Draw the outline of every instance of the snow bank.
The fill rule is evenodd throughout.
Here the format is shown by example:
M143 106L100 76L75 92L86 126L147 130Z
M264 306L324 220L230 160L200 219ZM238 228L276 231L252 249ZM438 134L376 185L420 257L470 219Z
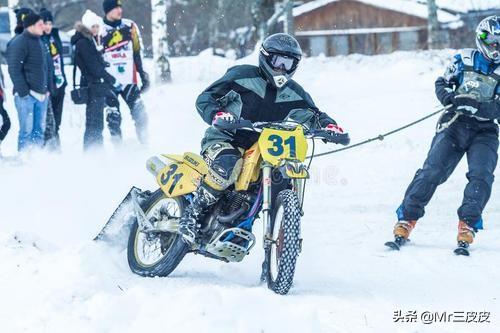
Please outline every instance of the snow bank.
M303 225L304 249L299 259L294 288L287 297L275 295L259 284L262 255L261 242L241 264L226 264L195 256L188 256L170 278L147 279L136 276L129 271L125 252L91 241L132 185L152 190L157 186L143 165L149 156L165 152L198 151L205 125L196 113L193 104L199 92L234 64L256 62L256 54L237 62L204 54L198 57L172 59L173 84L155 88L144 96L150 119L151 144L145 149L136 143L132 121L125 108L123 115L124 145L117 149L112 147L107 136L104 152L82 154L84 109L67 103L61 131L62 154L37 153L24 158L21 166L0 163L0 263L0 318L3 332L132 332L153 330L182 332L497 332L500 324L499 283L500 193L496 184L485 217L486 229L478 235L470 258L455 257L452 252L455 242L456 214L465 182L466 165L463 161L448 182L441 186L416 230L411 244L399 253L389 252L382 245L390 238L396 209L411 178L424 159L434 131L435 120L428 121L387 139L353 150L317 159L313 162L312 177L308 184ZM437 52L403 52L371 57L356 55L332 58L305 58L295 77L311 94L320 108L335 117L356 142L409 122L434 110L436 104L433 82L454 52L448 50ZM491 312L490 323L393 323L394 311L487 311ZM14 155L17 127L14 108L10 99L7 104L14 126L3 147L6 155ZM324 151L335 147L319 144L316 151ZM258 222L254 231L260 241L260 226Z

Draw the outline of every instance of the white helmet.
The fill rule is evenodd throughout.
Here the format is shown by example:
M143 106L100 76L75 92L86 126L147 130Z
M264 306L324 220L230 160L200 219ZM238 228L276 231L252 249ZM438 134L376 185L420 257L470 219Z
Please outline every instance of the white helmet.
M500 16L491 16L482 20L479 24L476 30L476 43L477 47L482 54L488 59L496 63L500 63Z

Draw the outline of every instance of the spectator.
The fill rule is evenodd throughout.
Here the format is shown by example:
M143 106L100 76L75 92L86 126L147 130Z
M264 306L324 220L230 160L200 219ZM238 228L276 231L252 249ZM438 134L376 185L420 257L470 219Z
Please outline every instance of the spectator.
M62 118L63 104L67 82L65 75L63 59L62 55L63 51L62 44L59 34L59 30L53 27L53 17L51 12L44 8L39 12L45 24L44 35L41 37L48 49L50 62L52 64L53 74L53 80L47 116L47 124L45 136L46 145L50 146L53 149L59 149L60 147L59 130Z
M141 98L141 93L144 93L149 87L149 77L143 68L141 52L141 39L139 29L135 22L131 20L122 18L122 0L104 0L103 5L103 9L105 13L104 24L102 35L102 42L104 49L104 60L110 64L107 70L124 88L119 93L128 106L135 124L136 131L138 139L143 144L147 143L147 116L144 104ZM108 110L106 119L114 142L121 142L121 122L120 103L117 97L112 97L107 99ZM138 85L138 74L139 74L142 84L141 88Z
M80 87L88 87L88 99L86 109L86 125L84 137L84 149L101 146L103 141L102 133L104 120L103 111L105 104L105 99L112 91L114 84L116 89L120 89L120 85L115 85L116 80L106 71L106 64L102 57L102 46L100 45L99 34L102 23L102 19L90 10L87 10L83 16L81 21L75 25L76 34L72 37L71 42L75 47L75 63L81 71L81 78Z
M44 142L44 133L45 129L47 105L49 92L48 87L49 83L52 78L48 67L46 49L43 45L40 38L43 34L44 24L40 16L34 13L29 13L24 16L23 20L24 31L20 34L14 37L9 43L7 49L7 57L8 69L14 88L14 98L20 125L18 141L18 150L22 151L32 146L42 147Z

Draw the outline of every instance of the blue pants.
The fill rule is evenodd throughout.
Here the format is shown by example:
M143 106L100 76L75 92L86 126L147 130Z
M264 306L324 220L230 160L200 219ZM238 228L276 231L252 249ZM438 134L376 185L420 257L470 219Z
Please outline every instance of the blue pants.
M42 147L44 143L44 137L46 122L47 107L48 103L48 98L41 102L30 95L23 97L16 96L15 97L15 104L18 114L19 122L20 126L18 140L18 150L22 151L32 146Z
M468 165L468 171L467 175L468 183L465 188L463 200L458 210L458 218L477 230L482 228L482 213L490 197L494 178L493 174L497 164L498 156L497 152L499 144L498 133L498 126L492 122L480 122L472 118L462 116L447 129L440 133L436 134L432 142L430 150L422 168L418 170L407 190L402 204L397 211L399 220L417 220L424 215L426 206L432 197L437 187L448 179L462 158L466 153Z

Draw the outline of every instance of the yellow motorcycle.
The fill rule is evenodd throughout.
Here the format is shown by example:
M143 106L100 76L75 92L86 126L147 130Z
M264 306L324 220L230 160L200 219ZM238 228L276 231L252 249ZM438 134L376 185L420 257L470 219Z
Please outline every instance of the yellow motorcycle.
M251 228L259 216L263 227L263 245L265 252L261 278L277 294L287 294L292 284L297 259L302 247L301 226L302 209L305 181L309 177L308 166L304 165L308 148L307 139L321 139L326 142L349 144L348 134L335 134L322 130L310 130L299 124L287 122L270 122L254 123L244 120L234 123L218 124L219 130L247 130L259 133L259 139L252 147L244 152L242 170L235 184L229 188L218 202L213 205L199 224L199 236L195 245L190 246L185 243L178 231L180 217L191 200L198 185L208 171L208 166L200 156L189 152L182 155L163 155L150 158L147 163L147 169L155 176L160 188L152 193L135 190L131 192L135 216L131 226L128 243L128 262L132 271L142 276L167 276L176 268L186 254L191 252L227 262L241 262L257 242Z

